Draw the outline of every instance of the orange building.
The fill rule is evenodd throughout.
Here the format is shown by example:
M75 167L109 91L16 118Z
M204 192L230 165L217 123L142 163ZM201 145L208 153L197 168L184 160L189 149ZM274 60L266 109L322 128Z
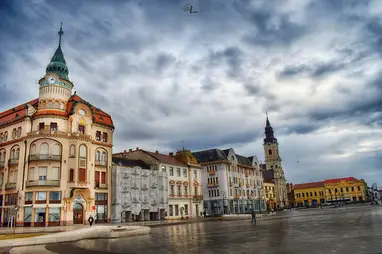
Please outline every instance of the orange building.
M296 207L315 207L321 204L325 204L325 183L326 182L323 181L319 182L315 182L299 184L295 184L294 187L295 201Z

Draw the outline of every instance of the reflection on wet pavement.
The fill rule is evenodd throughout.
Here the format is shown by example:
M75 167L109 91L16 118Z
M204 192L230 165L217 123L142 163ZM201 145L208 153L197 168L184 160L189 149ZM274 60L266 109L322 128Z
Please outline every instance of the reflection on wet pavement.
M294 216L264 220L259 220L256 228L248 221L226 221L199 223L156 228L151 229L151 235L113 240L85 240L78 242L76 246L89 249L119 253L236 253L259 253L263 254L272 253L307 253L311 254L318 253L382 253L382 209L377 207L346 210L342 209L334 209L330 211L319 210L299 212L301 216Z

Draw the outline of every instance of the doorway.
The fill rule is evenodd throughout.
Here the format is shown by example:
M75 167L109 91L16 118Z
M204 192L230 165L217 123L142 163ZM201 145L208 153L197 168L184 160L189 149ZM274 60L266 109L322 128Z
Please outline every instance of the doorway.
M75 205L74 203L73 210L73 224L83 224L83 208L82 204L78 203L76 203Z

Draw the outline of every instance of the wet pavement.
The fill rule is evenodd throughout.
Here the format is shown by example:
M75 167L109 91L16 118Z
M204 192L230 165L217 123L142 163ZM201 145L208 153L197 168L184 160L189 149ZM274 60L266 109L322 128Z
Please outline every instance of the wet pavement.
M214 221L163 227L151 228L151 235L109 240L103 239L79 241L76 245L72 243L47 245L46 249L55 253L83 253L87 254L112 252L117 253L229 253L258 253L262 254L275 253L307 253L311 254L318 253L382 253L382 208L376 207L362 207L354 209L339 209L323 210L315 209L311 211L297 211L286 213L282 217L269 219L259 219L256 228L248 221ZM76 247L78 246L84 247L88 250Z

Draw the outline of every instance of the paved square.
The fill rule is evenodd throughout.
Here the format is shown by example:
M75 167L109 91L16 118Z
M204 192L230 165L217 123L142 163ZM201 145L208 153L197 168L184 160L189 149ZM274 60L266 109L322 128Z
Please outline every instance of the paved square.
M282 216L258 220L258 226L254 226L248 221L221 221L152 228L150 235L114 240L82 240L76 245L98 250L94 251L73 247L73 244L61 244L45 246L48 250L58 253L104 253L108 252L123 253L240 253L259 253L263 254L286 253L307 253L311 254L320 253L382 253L382 208L376 207L344 207L326 210L312 209L302 211L284 212Z

